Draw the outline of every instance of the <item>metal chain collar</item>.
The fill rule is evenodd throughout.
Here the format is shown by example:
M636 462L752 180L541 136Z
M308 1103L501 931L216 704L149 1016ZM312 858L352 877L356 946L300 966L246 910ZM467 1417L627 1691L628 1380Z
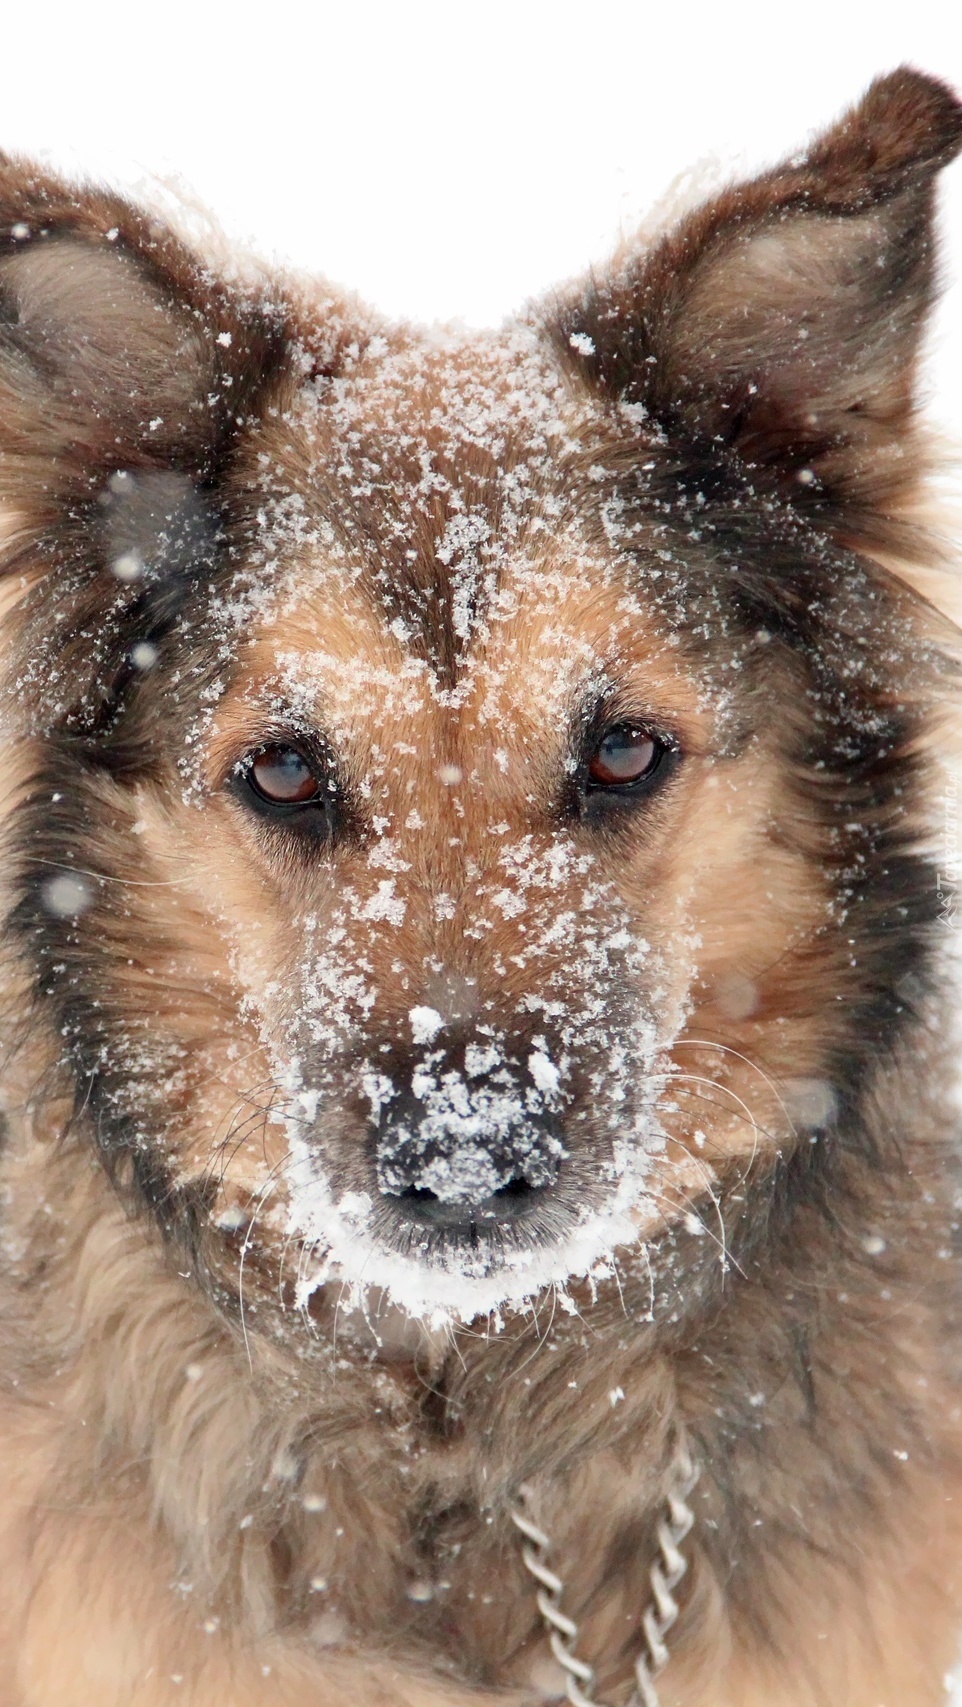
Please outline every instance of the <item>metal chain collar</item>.
M628 1707L660 1707L656 1680L669 1660L666 1638L678 1617L679 1607L674 1595L689 1566L681 1548L695 1521L688 1500L700 1477L683 1430L678 1434L665 1513L657 1525L658 1554L650 1570L651 1598L642 1618L644 1646L635 1663L636 1687ZM538 1585L537 1603L554 1657L565 1673L567 1696L573 1707L605 1707L593 1697L594 1669L576 1655L579 1632L576 1622L562 1610L564 1582L546 1563L551 1551L551 1540L529 1515L530 1489L520 1489L522 1505L512 1510L510 1518L527 1543L521 1548L524 1565Z

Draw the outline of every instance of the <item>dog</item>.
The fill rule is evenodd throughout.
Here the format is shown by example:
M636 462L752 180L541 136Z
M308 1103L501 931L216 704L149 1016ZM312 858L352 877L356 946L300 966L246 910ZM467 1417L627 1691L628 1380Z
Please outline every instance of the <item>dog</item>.
M0 171L4 1001L0 1407L0 1702L10 1707L510 1707L556 1699L685 1707L915 1707L941 1700L962 1627L962 1392L958 1159L950 943L957 631L923 589L940 551L921 520L931 451L916 409L918 351L936 289L934 185L962 145L962 106L933 78L906 68L885 76L804 154L729 189L494 333L393 326L332 288L209 260L124 198L8 158Z

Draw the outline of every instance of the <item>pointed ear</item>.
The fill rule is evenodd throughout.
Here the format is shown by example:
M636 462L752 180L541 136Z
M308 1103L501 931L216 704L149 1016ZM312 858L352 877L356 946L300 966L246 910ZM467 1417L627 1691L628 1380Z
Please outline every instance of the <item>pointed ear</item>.
M0 499L40 520L102 485L114 469L175 469L192 479L209 480L237 421L279 361L285 333L280 312L273 316L217 283L176 236L118 197L88 186L71 186L24 163L0 157Z
M934 296L933 190L936 174L962 147L962 107L941 82L904 68L874 82L861 102L803 155L723 194L691 214L649 254L628 259L562 309L552 329L570 364L676 441L682 440L698 460L731 457L750 469L752 484L778 488L836 532L868 545L885 531L880 517L897 512L913 495L920 473L920 453L912 430L919 343Z
M130 646L139 639L152 643L170 629L197 579L206 581L221 559L225 516L232 500L231 472L247 426L299 369L291 310L280 292L256 296L218 281L173 233L122 199L89 186L75 186L0 155L0 615L4 669L0 690L4 718L25 717L31 735L44 728L98 729L128 677Z

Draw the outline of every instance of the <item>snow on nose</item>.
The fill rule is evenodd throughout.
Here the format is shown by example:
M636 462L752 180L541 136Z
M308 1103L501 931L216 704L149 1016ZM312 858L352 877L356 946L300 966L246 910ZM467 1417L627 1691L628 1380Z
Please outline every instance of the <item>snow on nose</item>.
M505 1065L479 1076L453 1068L443 1071L432 1057L414 1067L409 1088L379 1099L377 1130L377 1172L380 1191L403 1206L412 1218L447 1223L514 1218L556 1183L564 1150L560 1121L547 1104L544 1069L521 1075ZM479 1052L468 1050L465 1056L476 1065ZM555 1069L550 1089L557 1089ZM546 1055L537 1058L550 1067Z

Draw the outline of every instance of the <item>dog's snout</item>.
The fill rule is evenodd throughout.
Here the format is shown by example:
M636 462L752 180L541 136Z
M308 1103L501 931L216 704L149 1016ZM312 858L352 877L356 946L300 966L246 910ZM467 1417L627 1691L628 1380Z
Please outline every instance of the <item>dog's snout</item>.
M379 1190L404 1220L450 1230L471 1230L482 1224L517 1222L525 1218L557 1183L564 1149L560 1121L546 1109L528 1106L520 1088L505 1078L467 1082L460 1074L450 1073L426 1085L396 1095L382 1107L377 1124L377 1173Z

